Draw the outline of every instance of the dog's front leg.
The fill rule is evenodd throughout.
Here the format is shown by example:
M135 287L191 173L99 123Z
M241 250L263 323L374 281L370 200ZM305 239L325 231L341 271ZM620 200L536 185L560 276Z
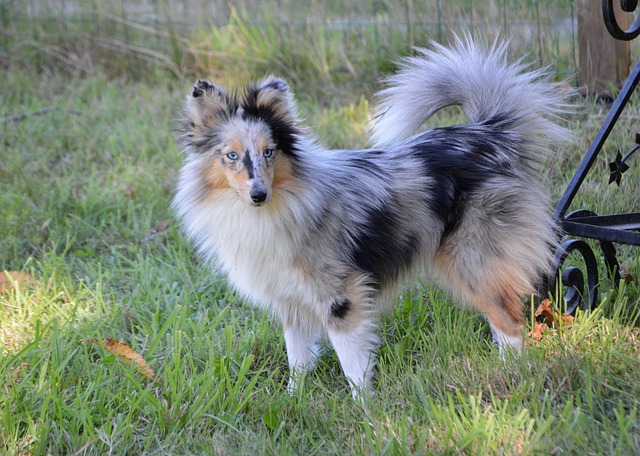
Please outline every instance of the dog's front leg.
M375 331L376 323L369 318L355 318L349 321L348 316L342 321L332 321L327 328L327 333L339 359L344 373L351 385L353 397L363 399L372 393L371 384L375 362L375 349L377 345L377 339Z
M299 384L301 375L306 371L311 370L315 367L315 361L318 354L318 341L320 336L319 332L311 328L307 328L297 323L285 325L284 334L290 372L290 376L287 388L287 392L291 393L295 391Z

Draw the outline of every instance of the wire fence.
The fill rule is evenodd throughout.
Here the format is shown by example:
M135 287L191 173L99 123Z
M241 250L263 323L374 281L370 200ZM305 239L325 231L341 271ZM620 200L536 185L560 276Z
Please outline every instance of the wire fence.
M513 52L527 55L538 64L549 65L565 76L574 74L577 68L576 45L577 37L575 8L572 0L433 0L429 1L355 0L265 0L145 0L139 1L106 0L0 0L0 58L8 60L16 57L59 60L65 65L80 66L93 64L101 55L86 57L86 51L96 47L104 52L103 59L126 59L129 64L136 59L165 66L178 75L204 54L225 52L223 31L244 26L244 39L248 40L255 59L269 59L273 52L267 49L276 40L281 46L285 39L298 41L286 47L296 53L296 46L303 50L318 53L322 44L332 53L332 46L345 56L339 65L349 67L352 52L390 56L397 52L409 52L413 46L427 45L430 40L447 41L453 33L467 33L492 38L499 35L511 38ZM208 35L218 36L215 42L202 38Z

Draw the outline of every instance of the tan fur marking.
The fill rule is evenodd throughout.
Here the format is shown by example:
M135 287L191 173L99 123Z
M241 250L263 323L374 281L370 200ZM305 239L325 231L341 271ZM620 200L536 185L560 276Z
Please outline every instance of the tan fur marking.
M275 161L274 170L273 187L275 191L278 188L289 190L296 190L301 189L293 175L293 165L288 157L284 153L280 153Z
M233 139L229 141L228 145L230 149L230 151L233 151L237 153L241 153L244 152L244 147L242 141L235 139Z
M501 306L511 318L514 321L520 324L526 323L523 316L523 305L520 297L529 294L533 294L527 285L523 283L516 273L517 269L508 270L505 265L498 268L493 268L492 280L500 297L500 302L495 304Z
M210 195L218 190L231 188L230 187L228 180L226 176L226 169L222 164L220 158L217 157L209 163L203 170L203 180L207 188L207 195Z
M287 101L287 95L279 91L268 89L260 91L260 92L256 101L258 106L268 107L274 110L276 115L280 117L290 117L290 107Z
M201 97L195 98L189 96L187 103L187 108L189 119L197 126L218 124L221 118L220 114L229 108L225 99L218 93L212 93L207 91Z
M440 248L436 254L434 261L434 265L435 269L441 271L443 275L450 277L454 274L455 270L455 263L453 258L450 253L446 250Z
M239 171L235 171L225 167L224 173L231 187L237 191L242 197L248 199L250 189L247 185L249 178L248 171L244 168L240 169Z
M499 268L491 268L489 264L484 267L488 269L487 283L475 284L476 289L472 289L459 272L455 257L448 251L442 249L437 253L434 263L435 267L443 277L447 279L450 288L462 298L463 302L473 307L485 315L496 328L505 334L512 336L518 336L525 321L523 316L522 303L518 294L525 294L527 290L514 274L508 271L506 266Z
M306 264L304 260L300 258L295 258L292 263L294 268L295 268L301 271L303 275L305 281L310 281L312 278L312 274L309 268Z

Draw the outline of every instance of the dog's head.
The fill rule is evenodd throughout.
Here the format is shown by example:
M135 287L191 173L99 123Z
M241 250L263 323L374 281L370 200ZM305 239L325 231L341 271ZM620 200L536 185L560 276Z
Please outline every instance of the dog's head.
M248 86L241 97L230 95L223 89L201 80L196 83L187 98L182 135L179 140L191 154L198 154L204 157L203 181L210 190L233 189L248 205L259 206L269 203L273 195L274 186L291 180L292 167L297 151L296 146L302 132L297 117L295 103L286 83L274 77L268 77L256 85Z

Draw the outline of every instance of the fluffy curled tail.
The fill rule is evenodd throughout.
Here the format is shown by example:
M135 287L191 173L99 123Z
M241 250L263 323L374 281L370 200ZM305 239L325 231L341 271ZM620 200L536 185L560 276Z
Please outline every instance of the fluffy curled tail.
M384 147L412 136L422 123L440 109L452 105L460 105L471 123L479 123L500 116L511 120L511 132L524 140L543 147L547 141L566 140L570 135L558 122L559 116L572 109L565 99L571 94L564 84L551 82L549 73L544 70L527 71L527 66L520 60L508 62L506 54L507 44L495 42L490 48L476 43L468 36L463 39L457 37L451 49L435 43L433 50L421 49L416 50L422 55L408 58L401 63L400 72L386 80L388 87L378 93L380 103L376 110L372 130L372 140L374 147Z

